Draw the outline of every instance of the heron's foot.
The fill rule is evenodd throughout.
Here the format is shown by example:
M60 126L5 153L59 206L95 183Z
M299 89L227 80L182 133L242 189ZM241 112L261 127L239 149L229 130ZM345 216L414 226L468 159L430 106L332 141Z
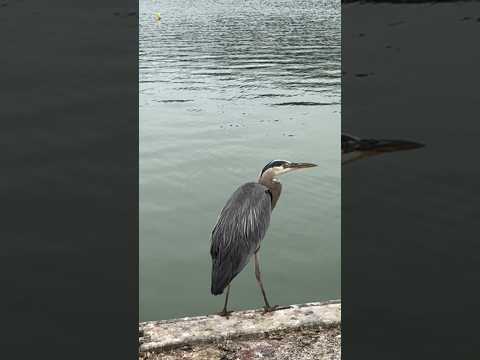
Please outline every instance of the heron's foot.
M217 313L217 315L224 317L229 318L229 316L234 312L232 311L228 311L225 309L223 309L223 310Z
M264 309L263 313L265 314L271 312L276 311L278 309L279 305L275 305L273 306L265 306Z
M280 310L287 309L291 308L291 306L283 306L275 305L273 306L265 306L264 309L263 313L265 314L271 312Z

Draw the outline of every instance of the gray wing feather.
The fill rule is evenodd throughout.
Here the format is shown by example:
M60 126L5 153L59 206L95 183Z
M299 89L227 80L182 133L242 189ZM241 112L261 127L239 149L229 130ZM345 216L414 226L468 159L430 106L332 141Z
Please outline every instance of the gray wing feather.
M271 208L271 199L268 188L258 183L246 183L238 188L229 199L223 209L212 232L210 253L212 257L212 279L211 292L215 295L221 294L225 288L231 281L246 265L251 257L257 249L266 232L270 222Z

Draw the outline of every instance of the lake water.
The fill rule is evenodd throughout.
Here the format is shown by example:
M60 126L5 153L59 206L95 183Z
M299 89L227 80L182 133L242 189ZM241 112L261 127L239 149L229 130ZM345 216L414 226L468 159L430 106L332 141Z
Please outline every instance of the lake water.
M341 202L340 127L340 1L185 0L140 0L140 99L140 215L140 321L213 313L221 309L224 297L210 295L210 234L221 209L234 190L243 183L256 180L261 169L271 158L318 163L318 167L282 177L283 193L273 213L269 230L262 244L260 259L264 283L271 303L283 305L340 298ZM262 307L263 301L255 279L252 263L233 281L230 296L230 306L233 310Z

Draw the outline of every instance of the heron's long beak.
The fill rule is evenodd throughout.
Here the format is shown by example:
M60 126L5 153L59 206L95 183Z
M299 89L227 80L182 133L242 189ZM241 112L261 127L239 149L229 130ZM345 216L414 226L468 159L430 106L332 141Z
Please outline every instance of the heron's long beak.
M408 150L420 148L426 145L419 143L410 141L400 140L363 140L357 150L368 153L372 155L384 153Z
M314 167L318 166L318 165L311 163L290 163L288 166L288 168L295 169L301 169Z

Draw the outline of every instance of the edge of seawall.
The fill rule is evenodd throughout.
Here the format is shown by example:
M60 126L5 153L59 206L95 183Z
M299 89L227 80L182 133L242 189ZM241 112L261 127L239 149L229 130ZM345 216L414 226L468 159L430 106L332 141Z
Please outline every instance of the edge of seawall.
M139 353L152 352L159 352L192 345L214 343L238 339L244 340L264 337L271 333L283 333L294 332L300 329L320 329L339 328L341 321L341 300L336 300L322 302L316 302L292 305L287 308L264 314L262 309L240 311L234 312L227 318L215 314L203 316L189 317L168 320L139 322Z

